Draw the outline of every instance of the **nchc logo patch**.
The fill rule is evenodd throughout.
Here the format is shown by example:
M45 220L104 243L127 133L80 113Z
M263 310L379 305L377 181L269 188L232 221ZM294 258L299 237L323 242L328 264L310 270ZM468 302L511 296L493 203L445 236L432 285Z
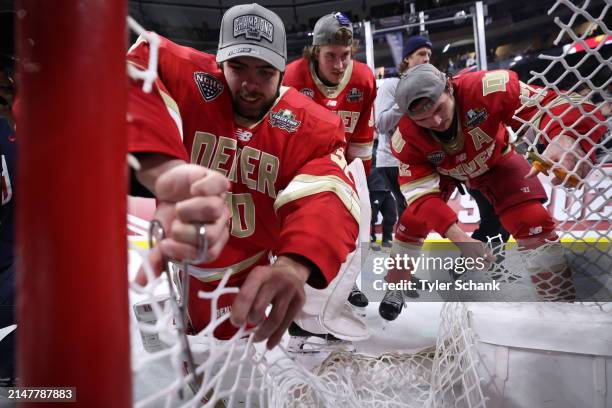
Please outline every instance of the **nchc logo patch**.
M466 127L475 127L477 126L486 120L488 116L488 112L483 108L478 108L474 109L470 109L466 114Z
M443 151L435 151L429 154L428 153L427 158L430 162L436 166L439 166L443 161L446 156L445 152Z
M215 77L214 76L204 72L194 72L194 79L202 96L207 103L213 100L223 91L224 87L220 80Z
M314 98L314 90L309 88L303 88L299 90L299 92L311 98Z
M282 109L274 113L271 113L269 117L269 122L271 126L280 128L289 132L295 132L301 123L295 119L295 115L288 109Z
M263 38L267 39L269 42L273 42L274 28L272 23L264 18L254 15L245 15L237 17L233 21L233 34L234 38L244 35L246 39L250 39L259 41Z

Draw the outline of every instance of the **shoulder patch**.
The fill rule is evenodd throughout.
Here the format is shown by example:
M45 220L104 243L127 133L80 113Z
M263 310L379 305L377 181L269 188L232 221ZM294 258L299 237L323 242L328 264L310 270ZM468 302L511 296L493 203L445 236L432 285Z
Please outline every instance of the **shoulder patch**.
M363 98L363 92L357 88L353 88L347 93L346 98L348 102L358 102L362 100Z
M465 127L475 127L477 126L486 120L488 116L488 112L483 108L478 108L474 109L470 109L466 114L466 118Z
M446 153L443 151L435 151L429 154L428 153L427 158L430 162L436 166L439 166L442 162L446 156Z
M295 119L295 114L287 109L282 109L276 112L270 113L269 118L269 122L271 126L280 128L289 132L295 132L302 122Z
M206 102L210 102L220 95L225 87L222 82L211 74L204 72L194 72L194 79L203 98Z
M299 90L299 92L311 98L315 97L314 96L314 90L309 88L303 88Z

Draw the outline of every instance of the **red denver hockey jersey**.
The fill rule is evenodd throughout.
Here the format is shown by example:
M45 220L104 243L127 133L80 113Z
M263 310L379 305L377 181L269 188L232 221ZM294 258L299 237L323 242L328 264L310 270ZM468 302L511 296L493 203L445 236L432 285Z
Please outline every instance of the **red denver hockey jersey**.
M315 74L314 68L304 57L287 65L283 82L286 86L291 86L312 99L318 104L336 113L341 117L344 127L347 144L347 158L349 162L358 157L363 160L367 172L369 172L373 141L373 118L372 114L373 104L376 94L375 78L367 65L353 59L345 72L344 77L340 84L335 87L326 87Z
M215 282L227 268L232 268L234 275L231 281L238 282L255 266L269 263L268 254L299 254L314 263L323 274L322 279L308 281L314 287L323 287L335 276L348 253L354 249L358 231L359 203L352 181L345 172L343 128L339 118L291 88L282 87L279 98L261 121L255 124L239 124L235 122L229 88L213 56L180 46L162 38L159 53L159 79L165 88L158 88L159 93L171 112L180 111L183 133L176 132L130 132L128 143L131 152L160 152L214 169L227 176L232 185L228 201L232 214L230 239L217 260L192 270L200 282ZM133 47L128 56L133 63L144 65L148 57L148 43L140 42ZM149 102L149 109L157 109L159 119L164 117L169 128L170 115L158 102Z
M515 72L503 70L467 73L452 79L455 102L455 112L458 122L456 139L450 143L444 144L429 130L416 125L407 115L403 116L392 139L392 153L400 160L399 177L401 189L409 205L418 205L427 197L436 196L446 200L454 188L454 183L448 182L451 178L467 183L486 172L512 150L506 125L517 131L523 121L531 121L548 136L540 141L551 140L563 131L563 126L572 126L574 130L564 133L580 140L580 144L585 152L592 154L594 145L605 132L605 127L582 115L578 108L571 108L567 100L576 96L562 95L520 82ZM562 116L555 120L543 110L542 106L548 108L552 114ZM583 104L584 111L591 112L595 107L589 104ZM519 119L513 118L515 114Z

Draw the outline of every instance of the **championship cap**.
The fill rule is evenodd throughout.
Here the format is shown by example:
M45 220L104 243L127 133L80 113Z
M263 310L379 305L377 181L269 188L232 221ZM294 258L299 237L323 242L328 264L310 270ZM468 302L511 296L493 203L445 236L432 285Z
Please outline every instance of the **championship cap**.
M322 45L351 45L353 38L352 22L343 14L339 12L334 12L323 16L316 22L313 32L313 45L321 46ZM350 36L342 35L340 30L347 30L350 34Z
M239 56L248 56L260 59L267 62L284 73L287 56L285 27L279 16L273 12L255 3L233 6L226 11L222 17L218 50L215 60L220 63Z
M402 76L396 89L395 100L401 111L406 113L410 116L417 114L429 109L430 105L425 105L418 111L409 111L409 108L413 102L421 98L426 98L431 100L434 104L445 90L447 82L447 76L430 64L420 64L409 69Z

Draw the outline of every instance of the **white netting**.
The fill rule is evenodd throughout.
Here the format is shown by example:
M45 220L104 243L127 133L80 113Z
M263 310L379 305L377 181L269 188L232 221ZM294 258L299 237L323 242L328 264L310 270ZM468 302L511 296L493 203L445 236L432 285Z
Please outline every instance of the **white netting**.
M439 337L436 349L430 348L414 354L388 353L373 357L345 352L333 352L313 373L289 356L280 346L269 352L261 346L253 344L251 332L240 329L232 339L224 341L215 339L212 332L229 317L229 313L219 317L211 314L211 323L196 335L188 336L189 351L185 346L173 322L177 319L171 298L163 293L168 293L168 279L164 274L143 287L131 284L131 295L135 313L132 331L132 353L136 407L333 407L343 405L354 407L408 408L457 406L462 407L484 407L484 401L475 370L477 362L474 353L474 341L467 323L467 311L459 304L447 304L444 309L441 330L446 335ZM226 274L216 290L198 296L216 301L222 294L236 293L238 289L225 287L230 274ZM195 374L186 371L187 351L193 355ZM144 262L145 271L151 268Z
M610 91L612 84L612 63L610 57L609 43L610 30L606 22L610 7L610 1L602 2L558 0L548 13L553 15L569 9L572 15L564 21L557 17L553 19L561 30L555 40L556 45L569 41L562 49L561 56L541 55L539 59L549 62L541 72L532 72L528 83L545 87L534 91L531 96L524 95L524 104L515 117L522 125L517 133L523 136L523 142L530 152L531 158L537 157L544 147L554 141L547 133L567 135L575 141L563 148L558 163L548 163L553 165L552 171L568 182L572 178L580 179L580 174L571 170L564 175L556 166L568 157L573 157L579 165L591 169L578 188L553 187L545 185L549 198L548 208L559 223L557 229L561 232L564 250L570 252L579 258L571 267L574 273L605 275L609 276L612 264L612 257L609 244L612 189L611 181L612 167L610 124L609 109L612 102ZM521 118L521 113L535 106L538 110L534 117ZM554 99L546 95L551 91L559 94ZM592 121L586 127L580 116ZM576 154L581 150L587 154Z

